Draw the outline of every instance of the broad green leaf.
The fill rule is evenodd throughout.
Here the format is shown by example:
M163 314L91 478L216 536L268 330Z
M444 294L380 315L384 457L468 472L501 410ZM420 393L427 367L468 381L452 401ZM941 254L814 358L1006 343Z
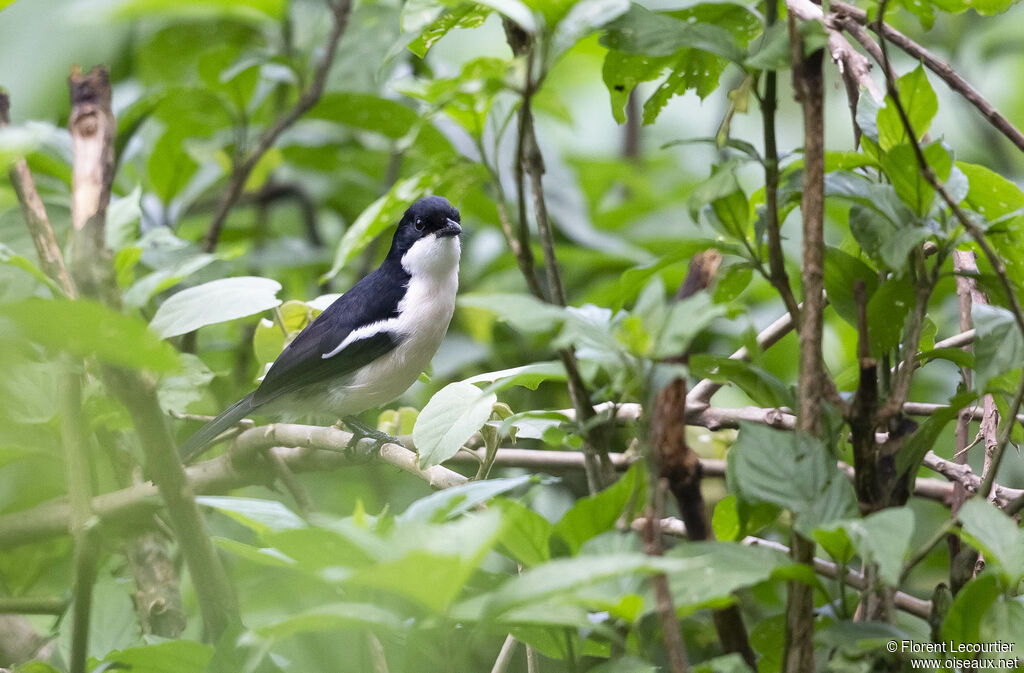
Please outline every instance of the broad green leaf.
M567 594L594 584L618 577L633 574L649 575L661 572L684 574L688 569L701 566L690 559L649 556L641 553L619 553L603 555L556 559L530 569L508 580L498 589L489 596L487 611L493 615L498 615L515 607L546 600L560 594Z
M378 562L341 578L342 585L354 587L370 587L409 599L437 613L443 612L457 597L476 568L497 542L502 528L500 512L487 510L469 515L441 526L425 527L418 523L415 527L404 526L396 530L391 540L406 552L399 558Z
M930 211L935 198L935 193L931 186L923 176L913 147L908 143L902 143L893 147L882 156L881 161L882 168L889 177L898 196L920 216L924 216ZM944 182L949 178L952 165L952 158L949 151L939 142L935 142L921 148L926 160L940 182Z
M546 303L528 294L484 294L464 293L457 298L457 305L461 308L469 308L485 311L492 314L518 331L529 333L550 331L564 319L564 309Z
M857 307L853 293L853 289L858 280L864 283L866 296L869 300L878 288L878 274L869 266L859 259L836 248L827 247L825 252L824 283L830 304L840 316L851 325L857 326Z
M407 45L408 50L420 58L424 58L428 50L453 29L458 28L472 29L481 26L491 12L490 8L474 3L467 3L459 7L453 8L443 13L423 29L415 39Z
M480 4L491 8L506 17L528 33L535 33L538 29L537 21L531 9L532 3L523 2L520 0L475 0Z
M236 277L216 280L183 290L170 297L159 307L150 324L151 328L164 338L185 334L207 325L224 322L258 313L278 306L282 303L276 296L282 286L275 280L257 277Z
M539 478L534 475L521 475L521 476L474 481L458 486L438 491L414 502L398 517L398 521L433 521L454 518L472 510L478 506L497 496L508 492L527 484L536 482Z
M938 109L937 97L929 83L923 64L897 79L897 91L902 106L906 114L918 141L928 131L930 124ZM885 106L879 110L877 121L879 144L882 150L887 151L900 144L910 142L893 100L887 95Z
M141 187L137 185L129 194L123 197L112 199L107 211L105 225L106 245L110 250L118 251L130 245L139 238L139 223L141 216L141 206L140 201L142 193Z
M972 306L972 321L976 330L974 350L976 368L974 383L976 390L982 393L986 392L988 382L1006 372L1018 369L1024 365L1024 340L1012 314L1009 310L997 306L975 303Z
M695 673L749 673L750 667L739 653L731 653L710 659L699 664L693 668Z
M30 260L24 256L19 254L4 244L0 242L0 263L7 264L20 269L29 274L47 286L55 296L59 297L63 295L63 290Z
M734 36L724 28L709 24L695 25L660 12L653 12L634 3L627 13L608 25L606 34L601 38L601 43L610 49L656 57L672 55L684 48L699 49L735 62L741 62L744 55Z
M778 507L769 503L759 503L755 504L747 503L730 494L718 501L715 506L712 518L712 529L717 540L726 541L740 541L749 535L754 535L778 519L780 512Z
M847 517L855 511L855 499L851 484L837 468L835 457L817 439L797 433L782 431L751 423L741 423L738 439L729 452L727 475L730 491L737 492L743 499L754 502L767 502L789 509L795 516L797 529L806 533L830 521Z
M904 320L915 303L914 289L909 280L902 278L891 278L881 284L868 300L866 311L868 334L872 355L879 359L900 344L903 333Z
M967 178L969 186L964 205L985 217L991 223L999 220L1000 224L987 234L1003 258L1010 278L1019 290L1024 287L1024 212L1024 193L1018 185L987 168L979 165L957 161L956 166Z
M477 384L488 383L487 390L493 392L513 386L521 386L535 391L541 383L548 381L566 381L566 374L564 366L560 361L552 361L548 362L541 362L490 372L474 375L463 382Z
M720 383L735 385L747 395L756 405L775 408L794 406L795 398L792 389L774 375L769 372L746 361L733 359L723 356L704 354L693 354L688 361L692 375L711 380Z
M143 308L153 296L173 287L218 259L216 255L204 253L190 254L186 252L168 259L162 259L158 268L130 285L122 296L126 308ZM118 264L119 284L127 284L131 282L136 264L145 252L141 247L129 247L121 250L115 258L115 263ZM132 251L139 251L138 256Z
M491 410L497 399L496 395L485 392L468 382L456 382L446 386L433 396L420 413L413 428L413 440L418 452L421 468L436 465L452 457L490 417Z
M518 561L528 567L538 565L549 560L551 556L549 542L555 527L541 515L519 502L507 499L498 499L495 504L502 512L504 524L499 540L499 545Z
M279 20L286 10L287 3L283 0L118 0L104 5L105 12L112 18L120 20L137 19L155 16L206 17L217 16L247 20Z
M555 525L554 532L567 543L572 553L576 554L584 542L600 534L613 529L617 521L625 515L626 520L632 519L631 512L626 511L627 507L636 508L642 504L645 485L641 465L636 463L618 481L598 493L579 499L563 516Z
M181 371L162 377L158 385L157 393L160 406L166 412L184 413L191 403L202 398L206 385L214 378L214 374L199 357L189 353L180 353Z
M890 508L872 514L862 519L854 519L828 524L825 528L831 530L841 528L847 532L850 540L865 563L878 563L880 578L889 585L898 586L904 558L907 554L915 526L914 512L908 508Z
M609 92L613 118L621 125L626 121L624 108L631 93L639 83L658 79L667 67L676 60L673 56L656 57L613 50L609 50L606 54L602 70L602 78Z
M283 639L299 634L350 629L382 628L392 631L403 631L403 619L398 615L371 603L331 603L315 607L271 624L257 628L256 632L261 636L273 639Z
M997 642L1010 645L1012 650L984 657L989 659L1008 658L1024 650L1024 631L1020 628L1024 621L1024 602L1020 596L1011 597L1004 594L996 599L982 617L979 630L991 642Z
M897 195L892 185L872 181L851 171L842 170L825 174L825 193L827 197L838 197L870 208L884 217L898 229L904 228L916 219L914 213Z
M984 552L987 562L999 564L1008 580L1009 586L1015 586L1024 575L1024 533L1017 526L1015 521L986 501L979 498L973 498L964 504L959 513L959 518L963 524L963 534L971 544Z
M904 273L909 255L913 249L929 237L932 232L912 221L897 224L877 211L864 205L854 204L850 210L849 222L851 232L865 253L873 259L881 262L883 266L900 274Z
M942 625L942 640L957 644L987 642L989 634L982 632L980 626L984 615L1001 594L998 577L990 573L983 573L966 584L956 596Z
M687 614L707 605L733 602L732 591L768 580L776 568L790 564L789 558L775 550L748 546L735 542L692 542L674 547L666 553L666 557L685 559L691 564L683 573L669 573L668 577L674 604L678 613Z
M412 108L397 101L363 93L345 92L331 92L323 95L317 104L307 113L308 117L324 119L361 129L376 132L393 139L401 138L419 123L419 116Z
M71 301L30 298L17 303L0 305L0 320L6 318L25 339L49 348L66 352L79 357L94 357L109 364L158 372L175 371L179 365L176 351L156 336L139 318L116 312L92 300L82 299Z
M213 508L228 516L244 526L260 534L285 530L306 528L307 523L280 502L273 500L227 496L198 496L195 500L199 504Z
M630 0L575 0L565 15L559 20L552 39L553 43L553 51L556 56L571 47L581 38L625 13L630 7Z
M102 660L108 664L114 664L116 668L122 668L137 671L141 673L202 673L206 670L213 652L212 646L206 644L187 640L171 640L169 641L110 652Z
M953 421L963 407L974 402L976 398L972 392L964 392L951 397L948 406L941 407L928 417L906 442L903 448L896 456L896 466L897 474L901 475L912 469L916 471L927 452L933 448L949 422Z

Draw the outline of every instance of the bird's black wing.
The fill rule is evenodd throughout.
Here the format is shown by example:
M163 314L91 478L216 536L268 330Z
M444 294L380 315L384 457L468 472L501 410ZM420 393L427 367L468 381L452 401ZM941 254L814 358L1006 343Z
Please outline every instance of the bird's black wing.
M259 406L298 389L339 377L354 371L387 353L397 346L404 337L392 331L383 330L352 341L343 349L326 358L322 356L334 351L354 330L398 316L398 305L404 295L406 278L396 275L395 270L382 267L364 278L333 303L291 342L275 361L254 394L253 404Z

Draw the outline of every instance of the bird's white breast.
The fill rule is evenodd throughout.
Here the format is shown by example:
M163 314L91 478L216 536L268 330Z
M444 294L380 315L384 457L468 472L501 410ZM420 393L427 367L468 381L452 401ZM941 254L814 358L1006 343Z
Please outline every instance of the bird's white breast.
M400 334L401 342L395 349L362 368L351 377L330 387L327 402L333 413L339 416L354 414L386 404L400 395L413 384L428 365L442 342L453 315L458 284L458 268L460 256L459 237L439 237L431 235L416 242L402 258L402 265L410 277L405 295L399 304L398 316L374 325L380 329Z

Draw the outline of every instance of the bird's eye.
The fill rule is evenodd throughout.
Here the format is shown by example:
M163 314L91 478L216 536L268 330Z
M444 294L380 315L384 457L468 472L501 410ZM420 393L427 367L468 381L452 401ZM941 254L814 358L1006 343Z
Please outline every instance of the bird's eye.
M414 226L417 231L423 231L424 228L424 224L422 219L421 218L417 218L414 223Z

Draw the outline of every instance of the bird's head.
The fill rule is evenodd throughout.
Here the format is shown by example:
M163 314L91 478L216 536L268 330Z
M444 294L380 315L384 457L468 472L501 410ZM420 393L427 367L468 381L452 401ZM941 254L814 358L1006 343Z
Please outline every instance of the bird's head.
M436 274L448 272L457 267L459 261L461 228L459 212L445 198L438 196L428 196L418 200L406 211L398 225L388 257L400 262L405 271L414 276L423 273Z

